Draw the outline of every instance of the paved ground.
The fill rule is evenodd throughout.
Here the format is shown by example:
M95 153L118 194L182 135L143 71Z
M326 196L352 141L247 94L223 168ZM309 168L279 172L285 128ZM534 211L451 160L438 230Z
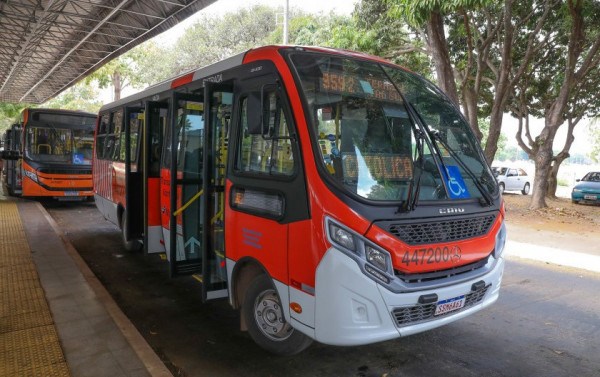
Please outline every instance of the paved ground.
M238 330L239 316L224 302L201 304L200 286L191 278L168 279L165 264L159 258L127 253L121 247L119 231L103 219L92 205L69 206L52 204L49 210L78 251L127 315L174 374L180 376L431 376L600 376L600 299L597 294L600 279L597 274L584 270L531 261L511 255L507 264L501 297L495 305L473 316L440 329L402 339L367 346L346 348L315 344L302 354L289 358L274 357L258 348L247 335Z
M69 370L59 340L54 321L46 300L45 293L40 282L19 214L17 206L15 202L0 201L0 376L31 375L69 376Z
M7 198L0 189L0 376L94 376L103 377L172 376L168 370L125 316L76 251L63 236L53 220L39 203L30 201Z

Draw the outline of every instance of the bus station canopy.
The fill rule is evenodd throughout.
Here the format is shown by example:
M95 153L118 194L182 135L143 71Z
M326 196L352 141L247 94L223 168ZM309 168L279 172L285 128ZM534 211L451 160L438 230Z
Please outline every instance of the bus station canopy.
M216 0L0 0L0 102L40 104L62 92L109 61L145 41L172 27L179 22L214 2Z

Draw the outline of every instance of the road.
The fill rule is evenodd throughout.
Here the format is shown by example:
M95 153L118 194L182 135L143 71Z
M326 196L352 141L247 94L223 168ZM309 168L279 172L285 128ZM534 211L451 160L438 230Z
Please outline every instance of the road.
M592 272L515 258L508 259L500 299L492 307L463 320L432 331L396 340L365 346L345 348L314 343L308 350L294 357L275 357L259 349L246 334L239 331L239 316L225 301L201 304L199 283L190 277L168 278L166 264L157 257L127 252L122 248L118 229L103 219L92 204L47 204L47 209L129 318L176 376L358 376L363 377L388 376L580 376L600 376L600 277Z

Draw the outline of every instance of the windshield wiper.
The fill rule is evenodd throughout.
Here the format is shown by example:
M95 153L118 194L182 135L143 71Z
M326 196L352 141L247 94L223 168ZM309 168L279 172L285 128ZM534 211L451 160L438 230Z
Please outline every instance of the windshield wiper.
M419 169L417 177L412 179L409 188L408 197L401 207L403 207L404 211L412 211L415 209L418 202L418 198L420 193L421 179L423 171L425 167L424 150L424 135L421 130L415 129L416 148L417 158L419 161Z
M450 155L470 177L482 195L484 202L480 201L480 204L490 206L493 204L493 200L489 192L484 188L479 180L476 176L460 158L449 146L441 137L439 131L435 130L430 131L431 138L436 145L439 141L442 145ZM446 175L449 175L449 172L446 167L442 162L444 169L446 169ZM439 153L439 148L436 146L436 149ZM440 161L443 158L440 153Z

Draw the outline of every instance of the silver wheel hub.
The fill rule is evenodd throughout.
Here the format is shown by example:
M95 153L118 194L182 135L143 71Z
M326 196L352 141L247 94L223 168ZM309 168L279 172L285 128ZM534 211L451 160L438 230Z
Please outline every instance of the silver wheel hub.
M269 338L273 340L284 340L291 336L293 329L285 320L279 299L276 293L272 288L263 292L256 298L254 308L254 314L255 320L260 330Z

